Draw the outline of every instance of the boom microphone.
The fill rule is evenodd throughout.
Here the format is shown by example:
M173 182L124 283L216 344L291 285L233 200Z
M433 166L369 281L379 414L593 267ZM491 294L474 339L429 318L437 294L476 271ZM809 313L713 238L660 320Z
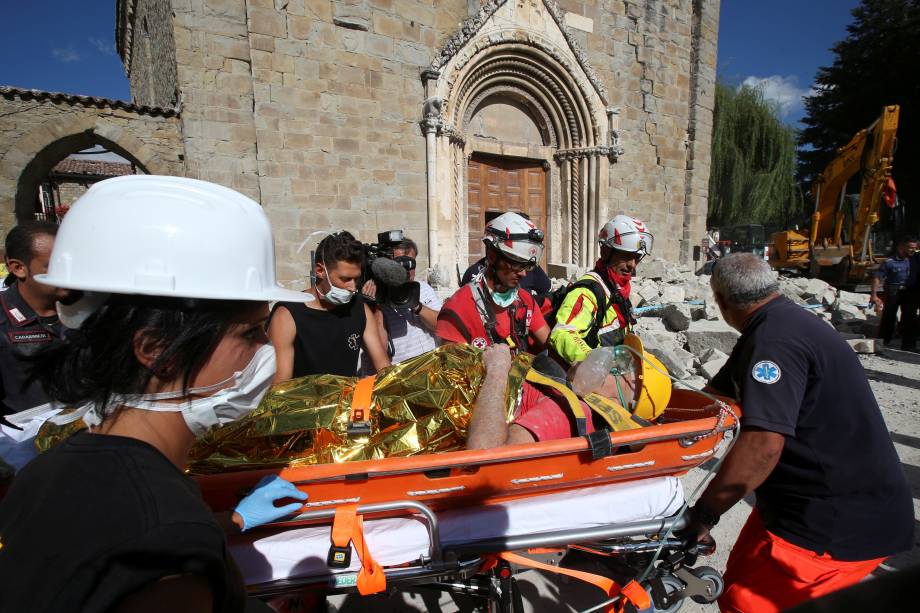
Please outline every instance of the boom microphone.
M384 284L391 287L397 287L401 286L409 281L408 271L399 263L391 259L382 257L377 257L371 263L371 270L374 278Z

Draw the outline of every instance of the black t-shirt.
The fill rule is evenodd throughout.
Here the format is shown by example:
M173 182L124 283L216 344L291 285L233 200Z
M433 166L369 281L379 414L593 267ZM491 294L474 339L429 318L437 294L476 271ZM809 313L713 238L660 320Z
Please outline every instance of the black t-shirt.
M198 486L152 446L132 438L79 432L32 461L17 476L0 506L0 573L4 587L0 591L0 611L104 613L119 603L124 597L168 575L195 574L207 579L212 588L216 612L237 612L245 610L245 588L239 572L227 552L224 534L201 496Z
M885 423L858 357L839 334L822 320L781 296L758 309L747 323L727 363L711 382L713 387L740 400L743 426L752 426L785 435L785 444L778 465L757 490L757 504L768 530L801 547L842 560L869 560L912 548L913 514L911 494Z
M303 303L282 302L276 305L273 312L282 307L289 311L295 323L296 329L293 372L293 378L316 374L332 374L346 376L355 376L357 372L359 353L363 343L363 335L366 325L366 315L363 300L359 294L347 304L328 311L310 308Z

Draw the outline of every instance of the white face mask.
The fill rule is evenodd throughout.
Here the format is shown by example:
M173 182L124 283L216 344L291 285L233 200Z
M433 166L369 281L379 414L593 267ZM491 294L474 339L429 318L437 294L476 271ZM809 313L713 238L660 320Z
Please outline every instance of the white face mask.
M132 396L117 396L112 399L111 404L146 410L181 412L187 426L196 437L201 437L212 427L229 423L243 417L256 409L271 385L276 369L276 359L274 347L269 343L259 348L247 366L241 371L216 384L181 391L165 392ZM86 404L72 412L61 415L62 406L57 403L50 403L13 415L15 425L22 425L36 419L62 425L82 419L91 427L102 422L93 404ZM210 395L174 403L164 401L211 393Z
M196 437L201 437L212 427L229 423L243 417L256 409L271 385L276 369L276 359L274 347L270 344L265 344L257 350L252 359L246 367L225 380L213 385L180 391L141 395L136 397L115 399L118 403L128 407L157 411L174 411L181 412L186 424ZM174 403L161 401L211 393L215 392L210 395Z
M508 308L515 302L518 292L516 286L515 288L511 288L504 292L491 291L491 296L496 305L502 308Z
M324 264L322 265L326 275L326 281L330 284L330 289L327 293L323 293L317 285L317 291L324 300L335 305L344 305L349 303L354 297L356 292L335 286L332 282L327 268Z

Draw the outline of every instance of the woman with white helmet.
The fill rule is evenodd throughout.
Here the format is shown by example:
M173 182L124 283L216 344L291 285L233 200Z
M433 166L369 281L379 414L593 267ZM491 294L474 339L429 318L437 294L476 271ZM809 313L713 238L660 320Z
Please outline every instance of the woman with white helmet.
M462 287L446 301L439 314L436 334L447 342L469 343L481 348L500 343L507 344L515 351L539 352L545 345L550 331L532 295L520 287L521 280L542 259L544 234L534 224L517 213L507 212L497 217L487 224L483 241L486 246L486 265L481 274Z
M232 190L202 181L172 177L126 176L97 183L74 205L61 225L47 274L39 281L84 293L74 305L58 307L70 341L43 358L36 371L50 397L65 406L81 408L52 418L61 423L81 417L89 425L23 467L0 506L0 571L8 588L0 591L0 611L242 611L247 608L244 585L226 549L223 530L203 501L195 483L182 473L191 447L210 428L241 417L257 407L275 373L275 356L264 332L269 300L305 300L304 294L283 289L275 282L273 242L269 223L260 205ZM275 475L263 480L236 508L231 522L243 530L284 517L300 509L307 495Z
M570 364L584 360L593 348L620 344L633 323L629 299L632 276L642 258L651 253L654 238L641 220L621 214L608 221L600 230L598 240L601 247L601 255L593 269L568 288L562 301L555 313L554 323L549 342L550 348L563 363Z

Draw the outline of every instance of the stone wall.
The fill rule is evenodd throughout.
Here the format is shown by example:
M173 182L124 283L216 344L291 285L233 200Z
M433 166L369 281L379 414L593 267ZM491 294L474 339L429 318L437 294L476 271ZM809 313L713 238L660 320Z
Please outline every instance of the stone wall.
M469 16L503 7L505 20L520 16L521 23L503 22L501 27L520 28L508 36L530 36L538 16L552 9L565 37L549 36L568 55L568 40L585 52L577 59L597 78L610 124L625 151L614 160L589 167L599 174L592 215L585 218L582 231L592 235L605 217L624 211L644 218L656 236L656 254L672 259L686 258L702 234L705 217L719 0L404 0L136 0L137 10L162 15L149 6L171 4L177 83L182 106L181 128L188 175L229 185L262 202L275 228L280 279L301 280L306 269L298 245L311 231L349 229L367 241L386 228L404 228L421 246L420 266L427 264L431 212L437 208L440 224L434 240L442 246L445 268L452 269L466 238L461 218L466 179L437 177L438 189L460 194L459 213L447 201L430 203L426 140L420 125L427 93L420 77ZM558 223L570 204L557 191L570 180L562 168L551 169L556 261L566 261L566 225ZM510 152L499 143L486 147L490 153ZM602 105L598 126L608 127ZM610 139L600 133L595 140L603 146Z
M686 259L705 232L718 24L719 0L559 0L560 7L593 20L593 33L571 28L608 91L610 106L619 107L619 132L625 152L610 169L608 213L625 212L642 218L656 235L655 253L671 260Z
M380 230L400 228L419 243L424 267L427 262L425 143L418 126L424 94L419 74L437 46L468 13L466 0L438 1L436 11L431 0L375 0L341 3L310 0L287 3L280 11L269 2L249 1L249 17L261 199L276 228L276 242L280 257L279 276L288 279L302 278L304 268L295 252L300 242L312 231L347 229L367 241Z
M253 108L253 86L246 0L173 0L172 4L178 83L182 107L181 131L185 150L187 176L218 183L234 188L257 201L261 200L260 183L256 164L257 144Z
M4 236L18 219L29 219L38 184L59 161L75 151L101 144L132 161L146 172L156 174L183 175L182 148L178 119L172 111L134 106L123 102L0 87L0 236Z
M171 12L169 3L158 0L122 0L121 4L128 13L126 17L134 22L131 40L124 43L130 44L130 54L125 64L130 83L133 100L136 104L161 107L175 107L178 102L178 85L177 80L175 46Z

